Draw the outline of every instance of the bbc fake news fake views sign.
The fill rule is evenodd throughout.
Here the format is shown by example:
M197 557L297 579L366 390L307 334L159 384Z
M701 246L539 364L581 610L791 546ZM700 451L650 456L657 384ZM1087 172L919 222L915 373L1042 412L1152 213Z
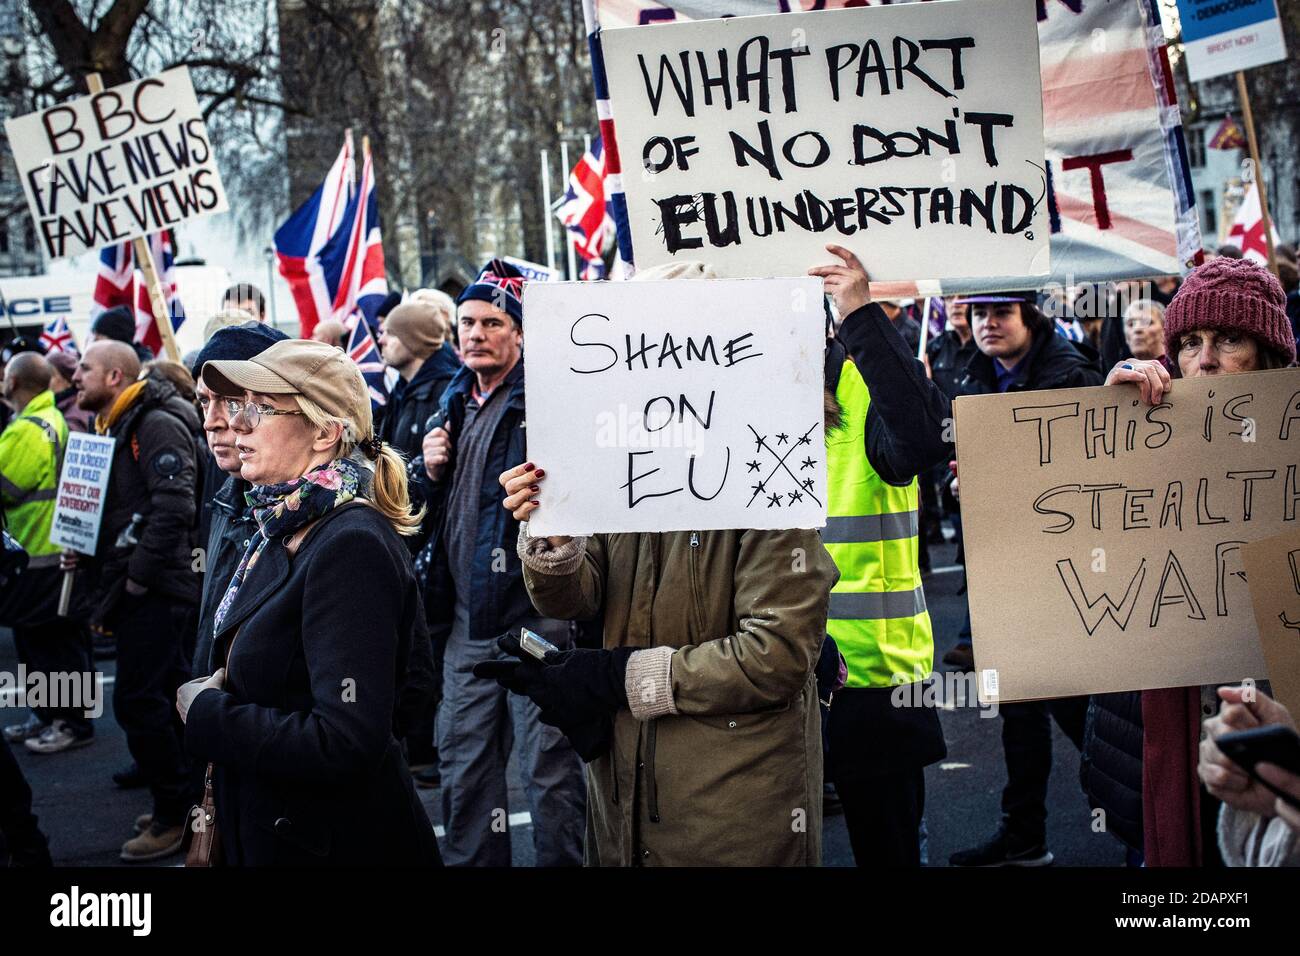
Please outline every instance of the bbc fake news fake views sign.
M639 269L682 258L703 260L728 277L797 275L825 261L828 241L852 248L877 280L911 280L945 276L1045 276L1049 269L1049 233L1039 49L1035 0L962 0L956 3L915 4L685 22L604 31L602 37L611 106L617 125L629 219Z
M180 67L33 113L5 120L6 131L42 250L49 259L65 258L159 232L188 220L228 210L227 202L213 152L187 68Z

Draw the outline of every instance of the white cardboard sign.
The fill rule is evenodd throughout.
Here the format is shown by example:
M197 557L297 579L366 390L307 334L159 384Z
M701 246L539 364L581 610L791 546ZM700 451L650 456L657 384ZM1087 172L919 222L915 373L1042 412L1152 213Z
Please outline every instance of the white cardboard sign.
M825 329L820 279L529 283L524 290L528 456L547 474L529 530L535 535L678 530L811 528L825 525L826 486L823 396Z
M228 209L215 157L186 66L179 67L34 113L5 120L6 131L42 248L49 259L63 258L159 232L188 220Z
M612 109L617 119L630 226L639 269L680 258L703 260L728 277L787 275L827 261L827 241L853 248L877 280L916 280L934 276L1047 275L1049 263L1042 91L1035 0L960 0L674 23L604 31L602 39Z
M57 492L56 505L50 536L52 543L87 555L95 553L112 462L115 438L75 432L70 434Z

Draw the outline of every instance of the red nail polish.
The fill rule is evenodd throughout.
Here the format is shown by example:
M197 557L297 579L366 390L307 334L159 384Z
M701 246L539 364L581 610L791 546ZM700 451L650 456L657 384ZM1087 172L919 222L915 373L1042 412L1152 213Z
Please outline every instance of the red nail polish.
M535 465L530 462L525 464L525 471L532 471L535 469Z
M544 471L540 469L536 471L536 478L540 478L544 477L545 473Z
M539 491L539 486L535 484L534 484L530 486L530 491L534 492L534 493Z

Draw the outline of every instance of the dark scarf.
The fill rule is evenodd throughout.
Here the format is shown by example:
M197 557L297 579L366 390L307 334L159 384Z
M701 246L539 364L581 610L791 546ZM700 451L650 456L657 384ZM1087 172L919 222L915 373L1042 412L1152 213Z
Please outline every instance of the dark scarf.
M242 584L257 561L263 549L271 539L290 535L337 507L356 497L362 480L361 466L350 459L344 458L311 469L304 475L286 482L270 485L253 485L245 493L245 499L259 529L250 542L214 615L214 635L220 632L222 622Z

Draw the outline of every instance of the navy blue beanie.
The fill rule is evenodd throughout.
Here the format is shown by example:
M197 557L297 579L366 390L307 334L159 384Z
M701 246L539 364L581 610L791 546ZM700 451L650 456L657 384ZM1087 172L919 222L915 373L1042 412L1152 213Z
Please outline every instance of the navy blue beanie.
M269 325L256 322L247 322L241 325L220 328L205 344L196 357L191 371L196 381L205 362L216 360L230 360L247 361L264 351L276 342L289 338L287 334Z
M125 306L116 306L106 310L96 317L92 323L92 332L105 338L129 344L133 344L136 333L136 323L133 313Z
M520 270L501 259L493 259L485 265L474 282L465 289L457 299L457 304L472 300L485 301L508 314L522 326L522 293L525 279Z

